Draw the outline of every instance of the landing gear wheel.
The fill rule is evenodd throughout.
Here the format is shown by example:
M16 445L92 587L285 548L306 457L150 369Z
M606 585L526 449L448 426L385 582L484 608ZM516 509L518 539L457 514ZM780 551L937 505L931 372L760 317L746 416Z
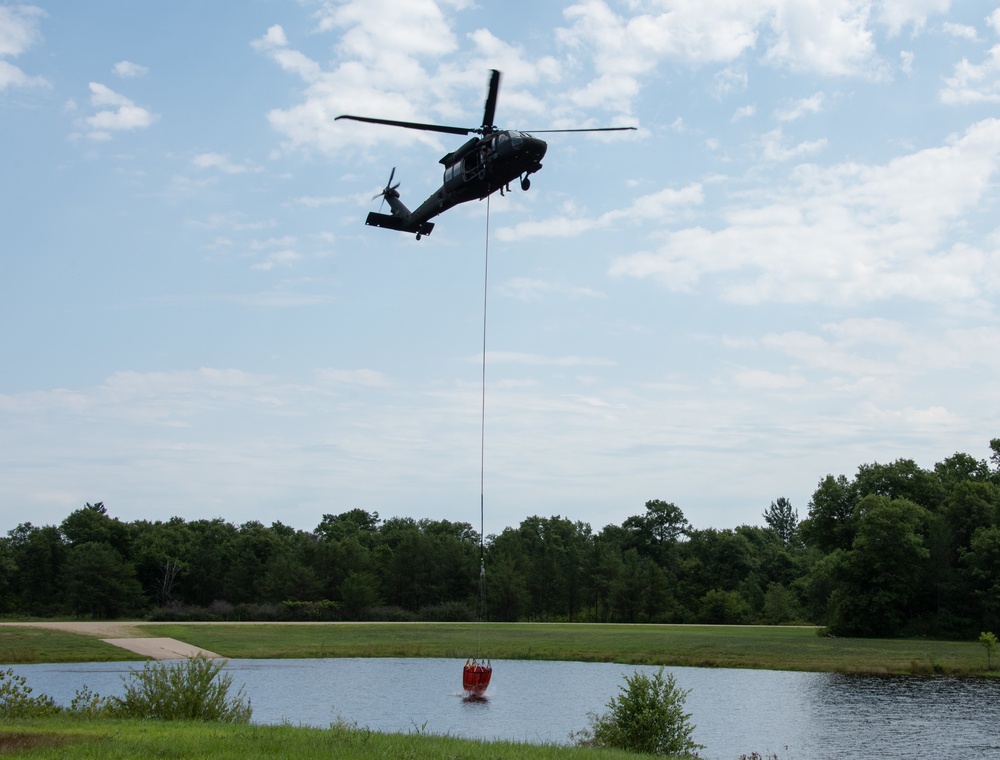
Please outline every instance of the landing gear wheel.
M526 176L521 179L520 183L522 191L527 191L530 187L531 183L529 178Z

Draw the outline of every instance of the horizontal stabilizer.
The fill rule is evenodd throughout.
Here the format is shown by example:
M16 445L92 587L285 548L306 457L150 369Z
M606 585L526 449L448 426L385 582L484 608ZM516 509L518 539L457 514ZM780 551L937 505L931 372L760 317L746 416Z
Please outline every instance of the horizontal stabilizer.
M412 223L403 217L370 212L366 220L366 225L373 226L422 235L429 235L434 227L434 223L428 222Z

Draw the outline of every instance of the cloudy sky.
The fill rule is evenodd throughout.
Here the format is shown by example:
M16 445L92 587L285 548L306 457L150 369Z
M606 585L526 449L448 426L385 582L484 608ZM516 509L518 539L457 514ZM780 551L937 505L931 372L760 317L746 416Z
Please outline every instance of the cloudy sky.
M389 516L479 521L483 308L486 304L485 531L495 533L532 515L562 515L599 528L642 512L648 499L672 500L698 528L759 524L771 500L787 496L803 517L815 486L827 473L853 475L859 464L908 457L927 467L959 450L984 459L1000 429L1000 118L1000 11L997 0L584 0L491 3L471 0L315 0L0 2L0 495L3 532L23 521L52 525L86 502L100 501L124 520L215 517L314 528L323 515L360 507ZM452 209L425 239L363 225L393 167L403 201L414 207L441 184L440 158L463 138L333 120L344 113L477 127L491 67L504 71L496 123L518 129L635 125L636 133L547 135L548 153L530 188Z

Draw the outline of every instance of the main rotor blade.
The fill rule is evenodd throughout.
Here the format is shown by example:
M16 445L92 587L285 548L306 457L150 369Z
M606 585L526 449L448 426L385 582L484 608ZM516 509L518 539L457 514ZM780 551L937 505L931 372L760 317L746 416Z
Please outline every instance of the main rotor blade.
M496 107L501 75L499 71L494 69L492 72L484 111L483 122L483 127L493 127Z
M362 122L386 125L419 130L439 132L460 135L467 135L477 131L475 128L466 128L392 120L350 115L340 115L334 120L347 119Z
M609 127L605 128L587 128L565 129L549 129L535 130L531 129L523 130L519 130L530 134L539 133L559 133L582 132L595 132L618 131L636 131L637 127Z

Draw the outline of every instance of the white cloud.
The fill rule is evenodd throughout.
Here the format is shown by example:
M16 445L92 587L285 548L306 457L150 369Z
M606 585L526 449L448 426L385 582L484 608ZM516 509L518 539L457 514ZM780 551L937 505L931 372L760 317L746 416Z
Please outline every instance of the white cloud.
M815 332L801 330L766 334L757 339L730 343L734 350L767 363L768 369L737 368L733 380L745 388L790 388L808 384L818 393L825 391L856 398L868 406L908 398L902 405L911 404L919 397L921 378L943 372L970 372L981 366L988 372L1000 370L1000 329L981 327L941 330L929 326L878 317L872 318L850 318L821 325Z
M911 74L913 71L913 65L915 58L915 54L911 51L900 51L900 67L902 72L906 74Z
M944 86L939 92L940 102L951 105L961 105L981 103L1000 103L1000 45L995 45L989 50L986 60L979 64L970 63L965 57L955 65L951 76L944 79Z
M338 5L326 4L317 14L320 31L346 30L339 39L338 46L344 55L387 65L397 58L418 57L424 55L437 56L457 48L457 40L439 4L433 0L413 0L403 3L392 0L349 0ZM465 4L444 3L458 8Z
M760 141L762 149L761 155L764 160L780 162L815 154L823 150L827 145L827 139L808 141L789 146L786 140L782 129L778 128L763 135Z
M1000 8L996 8L987 18L987 22L996 34L1000 35Z
M429 121L429 114L419 112L413 99L429 96L429 81L418 61L410 58L398 49L388 51L376 66L366 59L345 61L331 71L324 71L320 65L300 52L289 48L286 36L280 27L271 27L263 38L254 43L255 48L269 56L284 69L300 77L306 85L301 103L286 109L272 109L267 117L274 129L286 137L285 149L314 148L331 155L337 154L347 145L363 148L385 141L407 144L421 142L437 145L437 139L428 133L397 129L371 129L349 122L335 122L336 117L343 114L381 116L409 121ZM356 36L367 38L381 28L376 16L361 14L364 32ZM342 46L356 53L368 46L348 33L343 36ZM333 14L345 22L352 17L349 6L341 6L342 15ZM407 34L405 30L385 31L381 32L393 37L396 32ZM394 14L383 19L385 24L393 23ZM394 8L404 8L409 4L393 3Z
M982 103L1000 103L1000 44L996 44L989 49L985 59L979 64L971 63L966 57L954 66L952 76L944 78L944 87L938 92L941 102L952 105L962 105ZM1000 8L996 8L985 20L996 35L1000 35ZM975 40L978 36L975 29L970 27L971 31L966 37Z
M803 1L786 0L774 3L770 34L768 38L764 60L772 64L796 71L814 72L829 76L863 76L871 78L885 77L884 65L878 58L872 32L869 26L870 3L863 0Z
M683 209L699 205L705 200L702 185L695 183L678 190L668 188L636 198L628 207L607 212L593 218L588 218L578 214L551 218L547 220L520 222L512 227L501 227L496 234L500 240L513 241L534 237L571 237L598 229L611 227L622 222L640 223L651 221L664 222L674 218Z
M125 78L137 78L145 76L149 71L149 67L124 60L115 64L113 68L113 72L120 77Z
M571 95L572 102L579 107L585 109L601 108L616 112L627 113L631 112L631 103L638 94L640 89L638 81L633 77L620 74L603 74L592 80L584 86L573 91Z
M951 5L951 0L883 0L876 4L878 20L888 27L890 36L894 36L900 33L905 26L911 25L915 33L923 29L931 15L947 13Z
M39 40L38 20L46 15L45 11L39 7L23 5L2 5L0 9L0 56L10 56L15 57L21 55Z
M802 387L806 384L804 378L796 374L781 374L766 370L754 369L741 369L734 372L733 379L734 384L742 388L757 390L785 390Z
M830 76L885 77L886 67L877 54L870 23L870 3L862 0L835 0L828 2L793 0L676 0L663 9L633 2L630 7L647 11L624 17L614 12L604 0L582 0L563 11L570 26L557 31L557 38L571 54L586 53L593 62L597 80L612 78L620 83L631 79L628 90L636 90L638 78L650 73L660 61L667 60L693 65L730 64L747 55L755 55L775 66ZM717 97L746 86L745 73L729 67L716 77ZM885 18L895 24L915 23L929 13L885 8Z
M204 367L193 371L151 372L121 371L110 375L103 384L102 388L114 402L132 398L156 396L167 394L171 395L198 394L208 391L225 389L238 390L252 389L267 383L266 376L257 375L242 370L209 368Z
M261 171L259 168L255 169L245 164L239 164L231 161L229 157L222 154L209 152L197 155L192 160L192 164L198 168L205 169L216 169L224 173L231 174L237 174L244 173L248 171Z
M945 22L942 26L943 31L950 36L960 39L974 41L978 39L978 33L976 27L969 25L949 22Z
M523 277L511 278L500 284L497 288L498 293L506 297L526 302L542 301L546 296L551 294L566 295L571 297L604 298L604 294L591 288L552 282L535 278Z
M745 70L734 67L728 67L714 75L714 88L713 92L716 98L720 98L724 97L734 92L742 92L747 89L749 81L748 75Z
M948 234L976 209L1000 168L1000 120L981 121L943 146L902 156L882 165L841 164L824 168L808 165L795 168L786 187L762 192L758 203L743 195L739 205L711 223L715 230L702 226L668 231L661 249L623 256L614 261L610 271L615 276L653 277L672 290L692 290L704 279L718 287L721 298L746 304L767 301L847 304L904 298L968 306L978 301L985 307L1000 289L1000 250L948 242Z
M806 115L819 113L822 112L825 96L823 92L818 92L809 97L794 101L782 108L779 108L775 113L775 118L780 121L788 122L797 120Z
M293 203L308 208L317 208L332 205L336 205L345 201L343 198L335 196L301 196L293 199Z
M291 235L277 237L273 237L261 240L254 240L250 242L250 249L256 251L274 248L286 248L295 245L297 239Z
M377 388L386 388L391 386L392 382L384 373L369 369L346 370L338 369L321 369L316 371L317 381L324 385L332 383Z
M666 10L636 4L633 16L617 13L603 0L582 0L563 11L568 26L556 31L565 56L561 62L549 56L532 61L520 47L512 46L483 28L468 35L477 53L504 70L510 83L556 82L588 61L593 74L547 103L515 87L504 92L506 108L525 113L547 114L559 124L580 121L582 112L601 108L616 113L616 120L629 119L645 78L665 59L694 65L727 64L716 77L717 97L747 87L747 74L738 60L751 53L774 65L838 76L882 76L886 67L877 57L868 23L867 4L854 0L803 3L784 0L677 0ZM273 25L253 46L305 83L301 104L268 113L273 127L287 138L286 149L312 147L333 155L348 144L364 148L379 142L440 144L437 136L398 130L362 128L355 124L334 122L336 116L347 113L417 121L454 121L468 113L456 107L456 90L482 92L481 74L448 61L461 45L441 4L428 0L404 4L381 0L374 4L354 0L338 5L326 4L317 14L319 31L338 31L334 65L326 71L316 60L292 48L282 27ZM432 74L426 66L438 66Z
M10 87L49 87L49 82L44 77L27 74L21 69L3 58L18 58L42 39L38 28L39 20L46 15L45 11L35 6L23 5L0 5L0 93Z
M262 271L268 271L277 266L290 267L304 258L301 253L291 249L283 249L268 254L263 261L253 264L251 269Z
M109 140L113 132L148 128L158 117L146 108L136 105L127 97L100 83L90 82L89 87L91 93L90 104L99 110L94 114L83 119L82 123L87 132L87 136L93 140Z
M598 73L642 74L649 71L661 59L680 60L689 63L726 63L734 60L757 43L760 25L769 14L768 3L734 2L730 0L678 0L662 13L642 13L626 18L615 14L603 0L584 0L563 11L571 27L557 31L560 41L569 48L592 50L596 56L595 67Z
M268 54L283 70L299 75L305 82L312 82L320 79L321 71L320 65L299 52L287 48L288 42L286 35L280 25L271 26L262 38L253 42L253 46L256 50Z
M566 367L589 366L613 366L617 363L611 360L597 357L565 356L548 356L537 354L517 352L487 351L487 363L491 365L496 364L520 364L534 366L549 366ZM480 355L474 359L477 363L482 361L482 356Z

